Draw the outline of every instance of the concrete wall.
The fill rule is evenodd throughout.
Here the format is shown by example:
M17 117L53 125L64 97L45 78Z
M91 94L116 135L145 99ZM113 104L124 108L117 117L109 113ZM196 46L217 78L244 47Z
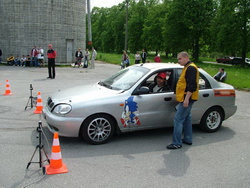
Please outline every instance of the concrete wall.
M86 0L0 0L0 47L3 53L2 57L2 61L6 61L6 59L10 54L22 56L23 55L28 55L34 45L38 47L41 46L47 52L47 45L51 43L58 54L56 61L58 63L62 63L66 62L71 63L70 61L74 61L74 54L78 47L85 49L86 43ZM68 57L70 53L72 56Z

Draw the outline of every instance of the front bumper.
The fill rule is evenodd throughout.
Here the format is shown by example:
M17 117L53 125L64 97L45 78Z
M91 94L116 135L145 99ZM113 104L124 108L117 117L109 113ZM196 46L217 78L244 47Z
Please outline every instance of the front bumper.
M83 118L69 117L61 116L57 116L51 113L46 106L45 107L43 110L43 117L47 123L47 125L49 129L52 133L57 132L60 136L71 137L78 137L79 135L80 128L84 119Z

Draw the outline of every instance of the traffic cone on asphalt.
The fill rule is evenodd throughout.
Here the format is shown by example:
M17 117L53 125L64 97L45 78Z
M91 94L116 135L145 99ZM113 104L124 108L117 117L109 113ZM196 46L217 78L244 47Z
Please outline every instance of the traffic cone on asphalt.
M41 94L39 91L37 97L36 110L35 109L34 114L41 114L42 112L43 106L42 105L42 101Z
M60 146L58 134L58 132L55 132L54 135L53 143L52 148L50 163L49 165L45 166L46 170L46 174L50 175L54 174L67 173L68 171L67 167L66 166L62 161L61 151Z
M10 92L10 87L9 82L10 81L6 80L6 90L4 94L2 95L12 95L11 90Z

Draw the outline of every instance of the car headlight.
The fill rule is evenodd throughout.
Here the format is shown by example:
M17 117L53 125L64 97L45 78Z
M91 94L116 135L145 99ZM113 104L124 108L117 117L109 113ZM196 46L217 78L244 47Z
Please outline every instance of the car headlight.
M71 110L72 109L70 105L66 104L60 104L56 106L53 111L54 113L64 115L70 112Z

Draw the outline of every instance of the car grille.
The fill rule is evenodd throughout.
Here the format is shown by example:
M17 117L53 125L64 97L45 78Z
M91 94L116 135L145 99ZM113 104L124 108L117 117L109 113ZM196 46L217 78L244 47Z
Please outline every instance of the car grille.
M47 101L47 105L51 112L52 108L53 110L54 104L53 100L49 97Z

